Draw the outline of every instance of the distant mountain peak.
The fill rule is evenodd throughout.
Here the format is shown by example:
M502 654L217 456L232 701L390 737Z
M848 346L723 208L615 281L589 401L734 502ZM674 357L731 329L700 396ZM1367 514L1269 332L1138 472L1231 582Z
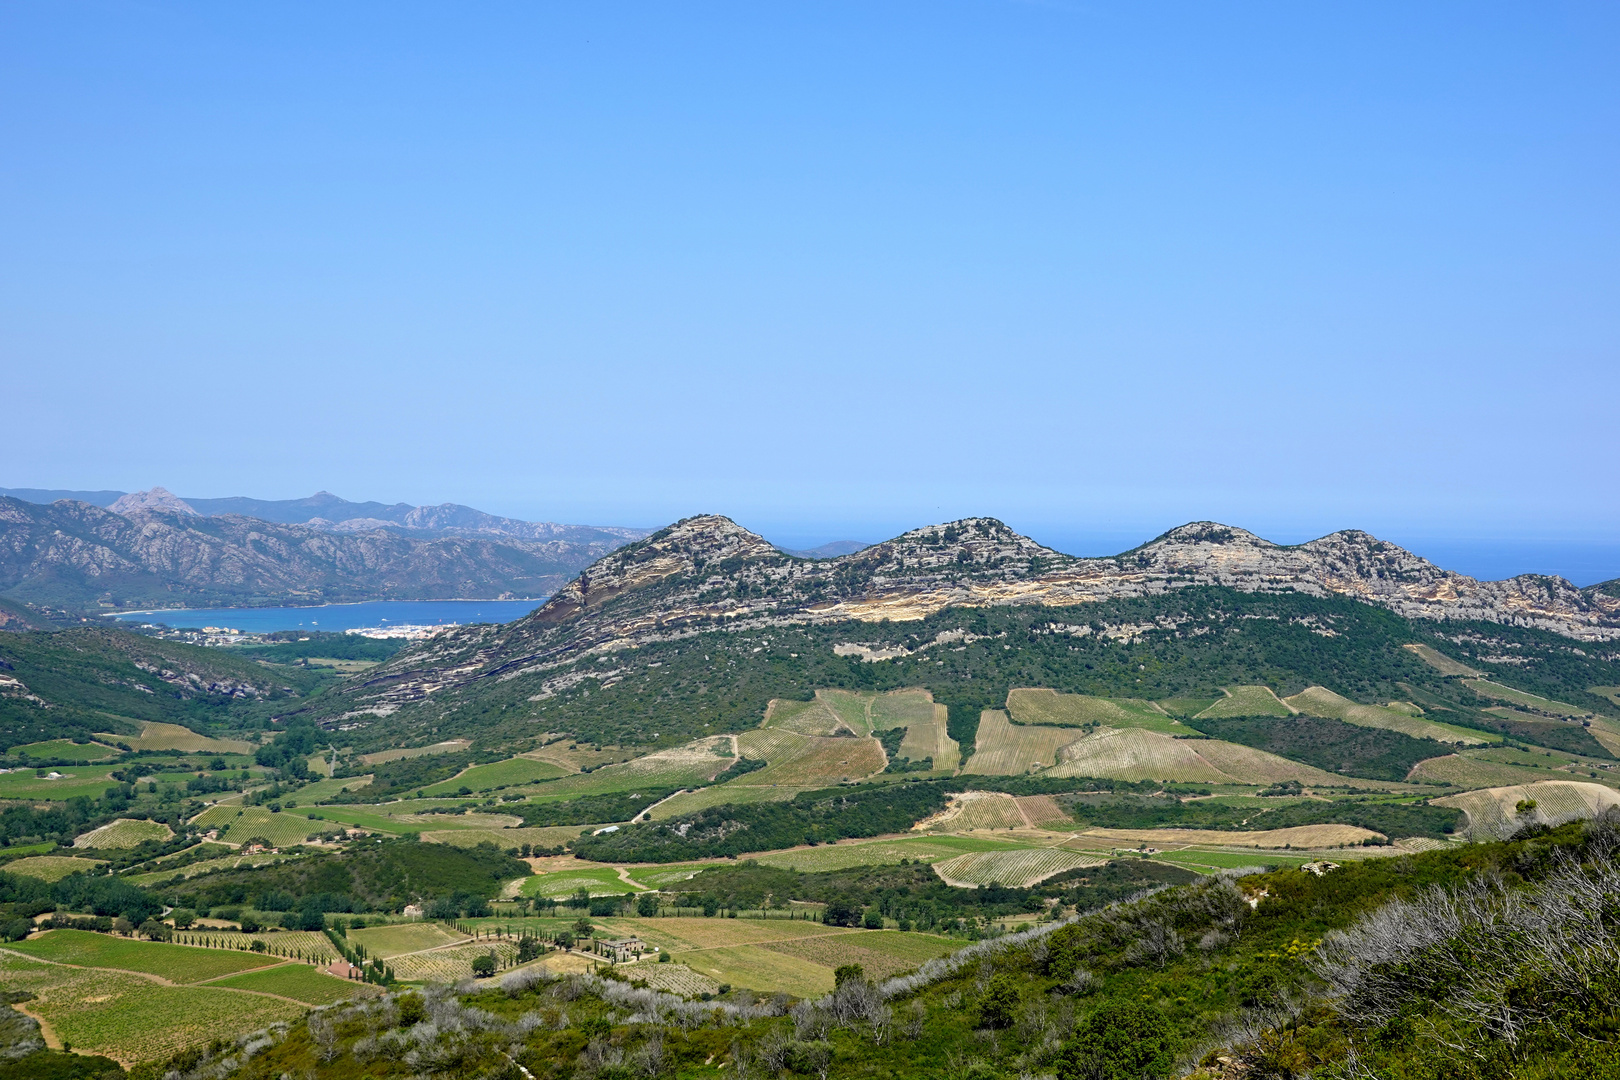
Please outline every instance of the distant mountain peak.
M111 504L109 508L113 513L124 515L139 511L172 513L195 516L199 516L197 511L189 504L161 486L155 486L149 490L124 495Z

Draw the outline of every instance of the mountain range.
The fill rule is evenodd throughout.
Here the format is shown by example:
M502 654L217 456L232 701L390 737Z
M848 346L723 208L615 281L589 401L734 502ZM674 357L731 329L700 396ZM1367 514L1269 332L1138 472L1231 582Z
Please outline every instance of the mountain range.
M1287 614L1275 603L1262 615L1227 614L1191 634L1252 617L1300 623L1306 640L1341 637L1331 623L1356 607L1382 609L1413 625L1494 625L1603 646L1620 638L1620 589L1615 582L1579 590L1562 579L1530 575L1488 583L1447 571L1362 531L1344 531L1297 546L1279 546L1238 528L1203 521L1179 527L1134 550L1108 558L1074 558L1047 548L987 517L918 529L850 555L815 561L793 558L724 516L691 517L601 557L530 615L511 624L462 627L405 652L335 697L344 713L418 711L426 724L457 700L506 708L553 699L595 712L580 696L634 685L634 702L620 696L619 717L644 709L651 724L675 674L663 666L697 648L703 655L684 676L743 710L769 677L749 655L801 640L807 652L790 654L799 668L823 651L868 661L929 657L946 666L962 640L994 634L1062 634L1076 643L1181 636L1193 593L1298 599ZM972 613L1026 612L996 629L972 629ZM708 657L720 649L753 675L725 675ZM1218 685L1207 671L1190 675L1207 691ZM1012 643L997 670L1017 660ZM972 671L948 692L965 693Z
M328 522L279 523L236 513L206 514L160 488L135 495L122 495L105 508L75 499L41 503L0 496L0 599L78 611L162 607L304 604L368 600L547 595L585 566L642 532L638 530L514 522L462 507L407 508L398 516L423 525L358 527L352 517L333 529ZM455 522L470 524L464 533Z

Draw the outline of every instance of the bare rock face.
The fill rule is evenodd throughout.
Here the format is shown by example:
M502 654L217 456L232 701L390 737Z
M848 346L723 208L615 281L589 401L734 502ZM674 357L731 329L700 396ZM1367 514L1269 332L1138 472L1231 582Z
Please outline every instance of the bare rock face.
M145 491L123 495L108 508L112 513L123 514L144 511L154 511L173 514L197 515L197 511L187 503L161 486L157 486Z

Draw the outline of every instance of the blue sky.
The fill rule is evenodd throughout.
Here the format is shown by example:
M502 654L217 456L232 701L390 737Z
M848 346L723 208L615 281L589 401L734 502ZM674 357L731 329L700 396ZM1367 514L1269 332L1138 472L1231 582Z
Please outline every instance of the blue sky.
M54 1L0 6L0 358L6 404L0 485L292 497L325 488L355 499L462 502L523 517L652 525L698 511L721 511L786 543L879 538L916 525L983 512L1069 550L1122 548L1188 519L1216 518L1286 541L1359 526L1419 548L1609 551L1620 575L1620 213L1620 9L1612 4L827 3L801 4L99 4Z

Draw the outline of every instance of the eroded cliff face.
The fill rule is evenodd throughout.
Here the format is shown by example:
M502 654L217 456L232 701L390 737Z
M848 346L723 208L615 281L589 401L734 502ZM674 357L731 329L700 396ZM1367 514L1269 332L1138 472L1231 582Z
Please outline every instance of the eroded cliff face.
M1296 591L1319 596L1340 595L1383 606L1410 618L1462 618L1538 627L1583 640L1620 639L1620 599L1601 590L1578 590L1562 579L1531 576L1486 583L1441 568L1364 532L1349 530L1293 547L1278 546L1240 529L1203 521L1182 526L1131 552L1107 558L1073 558L1042 546L993 519L977 518L916 530L848 556L826 560L793 559L723 516L707 515L684 520L598 560L530 617L501 627L469 627L447 633L401 655L351 688L386 710L446 688L478 681L544 673L586 655L719 630L844 621L919 620L947 607L1025 604L1072 607L1113 599L1149 596L1200 584L1252 592Z

